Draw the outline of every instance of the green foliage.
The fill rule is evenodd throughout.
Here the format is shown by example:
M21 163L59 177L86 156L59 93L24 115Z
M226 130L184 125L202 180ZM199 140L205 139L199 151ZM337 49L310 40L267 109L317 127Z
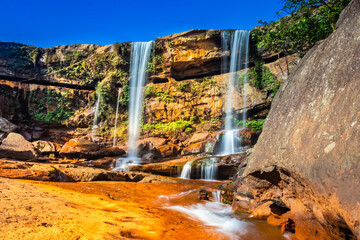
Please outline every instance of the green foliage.
M35 68L37 59L42 52L37 48L32 46L14 43L0 43L0 59L6 60L5 64L8 69L22 73L27 73L27 74L31 73L36 74Z
M265 119L259 119L257 120L253 120L246 122L245 127L246 125L246 128L250 128L255 131L261 131L263 126L263 124L265 121ZM239 127L244 126L244 121L240 120L238 120L235 118L233 118L233 120L237 127Z
M170 94L170 91L166 90L165 90L161 87L157 87L153 85L147 85L149 86L145 86L145 97L156 97L158 101L166 102L167 103L174 102L176 101L174 97Z
M176 86L177 89L182 92L185 92L189 90L189 84L190 86L189 82L181 82L180 84Z
M173 41L169 41L168 44L169 47L172 48L175 46L175 42Z
M148 63L147 70L147 72L152 73L157 73L162 71L163 69L159 66L163 63L164 59L161 55L152 55Z
M71 98L71 93L68 91L57 92L51 89L47 89L47 90L41 93L40 90L35 90L30 92L29 97L30 103L30 107L29 111L32 117L37 121L41 121L49 123L52 122L61 122L68 119L73 113L72 108L73 104L73 100ZM45 96L38 97L43 94Z
M251 128L256 131L261 131L263 127L263 125L265 121L265 119L260 119L258 120L252 120L246 123L247 128L248 127L252 127Z
M302 55L318 41L327 37L334 31L336 22L341 12L348 4L351 0L284 0L284 7L278 12L279 16L283 13L292 14L279 20L280 21L268 23L264 21L259 21L265 25L252 31L252 36L259 48L269 51L278 52L283 51L287 53L296 52Z
M143 124L142 127L143 130L157 130L163 132L174 134L182 131L189 132L193 131L192 126L193 122L191 121L173 121L175 122L161 123L161 122L154 124Z
M283 82L277 80L276 78L268 68L264 65L262 61L256 61L254 67L250 69L247 76L247 80L249 84L261 90L263 90L271 93L273 98L281 85L282 83ZM242 87L245 80L245 74L242 74L235 79L235 83L238 88Z

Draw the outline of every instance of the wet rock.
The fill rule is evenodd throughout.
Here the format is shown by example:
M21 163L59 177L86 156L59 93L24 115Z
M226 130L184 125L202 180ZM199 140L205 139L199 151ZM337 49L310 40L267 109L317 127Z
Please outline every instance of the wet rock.
M250 216L248 217L253 218L262 219L266 219L270 216L272 212L270 206L274 203L271 201L267 201L269 202L266 202L257 207L252 211Z
M32 142L32 143L34 147L40 154L45 155L54 154L58 154L62 148L61 145L53 142L47 141L37 140L39 141Z
M24 139L24 137L19 134L15 133L10 133L3 141L1 145L0 146L0 157L21 160L28 160L33 159L37 157L37 154L35 149L32 144Z
M199 133L195 134L192 136L187 144L187 145L191 145L195 143L204 141L208 139L210 135L210 134L206 132L207 133Z
M17 128L17 126L6 119L1 117L0 118L0 133L4 133L7 134L13 131ZM0 136L0 143L2 139Z
M203 153L205 150L206 141L201 142L195 143L183 149L182 153L180 154L183 155L196 154Z
M295 236L299 239L305 239L309 236L314 236L318 239L360 239L360 212L358 207L360 203L360 183L359 179L360 165L359 157L360 135L360 97L359 39L360 33L360 0L353 0L341 15L337 24L337 29L326 39L320 42L304 56L287 81L282 85L273 102L261 136L249 158L246 169L242 175L255 199L260 201L280 199L290 210L292 220L295 226Z
M202 200L209 200L209 196L210 192L204 188L201 188L199 192L199 199Z
M170 157L175 156L179 153L180 149L181 148L177 145L172 143L168 143L166 144L161 146L156 149L160 152L161 157L165 158L166 157Z

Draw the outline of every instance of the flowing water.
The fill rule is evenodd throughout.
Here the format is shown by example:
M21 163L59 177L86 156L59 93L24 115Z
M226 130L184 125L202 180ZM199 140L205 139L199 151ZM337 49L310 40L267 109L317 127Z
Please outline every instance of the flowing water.
M188 161L183 167L180 177L180 178L185 179L190 179L191 177L191 166L193 162L194 161Z
M225 124L225 133L222 139L222 144L220 152L223 155L233 154L239 152L239 148L240 144L234 140L235 133L235 127L233 123L233 117L234 99L236 79L239 77L237 73L240 69L245 69L242 81L242 100L243 98L242 117L243 127L245 127L246 121L246 103L247 91L246 87L247 79L247 68L249 48L249 31L245 30L238 30L233 33L229 33L225 31L222 32L222 47L224 52L230 52L230 64L228 61L227 56L223 57L222 62L222 72L229 72L228 88L227 93Z
M100 104L100 101L101 97L99 93L97 96L97 99L94 110L93 109L94 113L94 117L92 131L91 135L92 139L92 141L94 141L97 135L97 131L99 127L98 126L98 116Z
M160 195L159 199L164 208L180 212L192 219L198 221L208 227L208 231L212 233L212 239L251 240L255 239L262 240L285 239L281 234L279 230L274 227L270 226L264 221L247 219L245 214L238 214L233 211L230 205L223 204L221 201L220 191L216 191L212 193L213 197L212 201L202 201L197 198L198 191L191 190L182 193L168 196Z
M122 90L122 88L119 88L118 93L117 101L116 112L115 121L114 130L113 145L114 146L116 146L116 138L117 124L118 116L119 106L120 98Z
M206 180L216 180L218 169L217 165L216 165L218 160L216 159L218 158L210 158L210 159L203 161L201 167L201 179Z
M148 64L150 58L151 50L153 43L152 41L148 42L136 42L132 43L131 48L130 71L130 89L129 112L129 116L128 120L129 124L128 129L128 155L126 159L120 159L116 162L116 166L114 170L122 170L124 164L128 164L130 163L135 164L140 162L141 160L138 155L137 142L139 138L140 134L140 125L142 118L142 114L144 94L144 87L146 80L147 75L146 72Z

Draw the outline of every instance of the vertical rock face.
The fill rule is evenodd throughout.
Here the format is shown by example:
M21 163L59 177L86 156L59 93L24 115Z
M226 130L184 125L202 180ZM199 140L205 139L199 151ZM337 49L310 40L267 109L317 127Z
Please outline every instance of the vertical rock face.
M290 78L281 88L276 96L259 140L244 172L238 179L238 195L247 183L248 190L256 200L275 199L283 202L291 211L291 220L295 222L295 235L300 239L318 238L323 237L327 239L360 239L360 99L360 0L353 0L341 15L335 32L308 52Z

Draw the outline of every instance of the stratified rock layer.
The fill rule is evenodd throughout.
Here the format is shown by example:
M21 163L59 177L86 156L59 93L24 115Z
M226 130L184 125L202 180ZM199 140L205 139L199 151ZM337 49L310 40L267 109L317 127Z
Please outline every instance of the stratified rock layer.
M341 15L337 25L337 29L329 38L318 44L306 54L289 80L281 88L274 101L263 131L245 170L241 184L239 180L238 188L244 190L242 184L248 183L250 192L256 200L275 199L281 199L291 210L291 220L295 222L295 235L300 239L309 239L311 235L316 238L337 239L360 239L360 150L360 83L360 0L353 0Z

